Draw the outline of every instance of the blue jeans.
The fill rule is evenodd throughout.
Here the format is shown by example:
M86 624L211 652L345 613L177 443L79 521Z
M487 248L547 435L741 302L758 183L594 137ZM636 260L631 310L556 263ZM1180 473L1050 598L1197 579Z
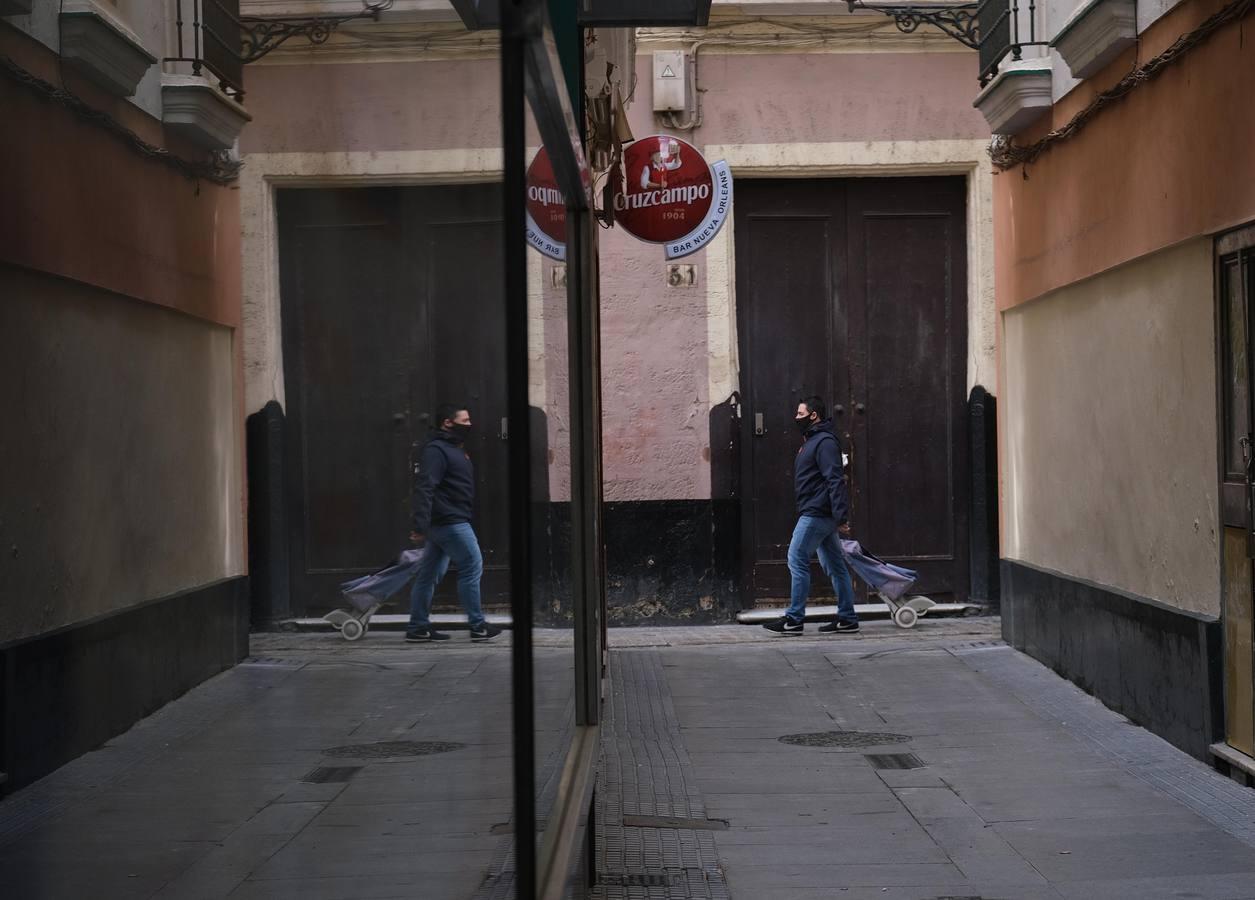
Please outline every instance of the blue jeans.
M801 516L794 530L788 552L788 564L791 576L791 604L784 615L796 622L803 622L811 583L810 560L817 552L822 569L831 579L838 601L837 620L853 623L858 621L854 606L854 590L850 574L840 547L836 521L830 518Z
M430 613L435 587L446 573L451 561L457 568L458 595L472 628L484 625L485 619L482 612L480 583L483 570L482 556L475 533L468 522L448 525L431 525L426 534L428 550L419 567L411 592L411 614L409 630L413 631L430 627Z

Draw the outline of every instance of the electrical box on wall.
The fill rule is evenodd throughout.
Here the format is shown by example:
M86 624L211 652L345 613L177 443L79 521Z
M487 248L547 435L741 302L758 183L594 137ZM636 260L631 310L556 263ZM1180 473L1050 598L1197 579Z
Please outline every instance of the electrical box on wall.
M688 70L684 51L658 51L653 54L653 111L658 112L684 112L687 108L688 89L687 84Z

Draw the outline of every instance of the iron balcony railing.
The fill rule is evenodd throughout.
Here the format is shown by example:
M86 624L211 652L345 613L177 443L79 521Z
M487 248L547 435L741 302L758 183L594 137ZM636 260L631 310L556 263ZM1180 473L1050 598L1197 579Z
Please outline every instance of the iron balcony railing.
M1023 47L1044 46L1049 42L1038 39L1038 0L1025 0L1022 13L1022 0L980 0L976 9L977 26L979 35L978 48L980 71L980 82L983 86L997 73L1000 65L1009 54L1012 60L1021 60Z
M239 13L239 0L175 0L177 33L176 44L177 56L167 58L167 62L182 62L191 64L193 74L200 75L207 70L218 79L223 91L238 101L243 99L243 68L245 61L242 51L242 26Z

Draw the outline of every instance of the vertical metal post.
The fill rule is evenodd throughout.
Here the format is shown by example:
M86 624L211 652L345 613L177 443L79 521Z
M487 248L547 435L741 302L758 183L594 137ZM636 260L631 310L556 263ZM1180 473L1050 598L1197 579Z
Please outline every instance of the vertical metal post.
M531 590L532 556L530 524L531 490L531 430L529 410L526 209L525 129L526 21L533 0L501 0L501 89L503 164L507 416L515 423L515 439L508 444L510 583L512 625L512 667L516 889L516 900L534 900L537 884L534 712L533 619Z
M572 587L575 610L574 630L577 725L598 725L600 717L602 595L601 472L598 283L596 229L591 210L567 209L568 321L568 368L570 393L572 492L571 513Z
M184 57L183 44L183 0L176 0L176 35L177 57Z
M1009 0L1011 9L1012 19L1011 34L1012 56L1013 60L1019 60L1021 56L1019 25L1019 15L1018 0Z
M201 0L192 0L193 12L193 75L200 76L203 54L203 45L201 33L203 10Z

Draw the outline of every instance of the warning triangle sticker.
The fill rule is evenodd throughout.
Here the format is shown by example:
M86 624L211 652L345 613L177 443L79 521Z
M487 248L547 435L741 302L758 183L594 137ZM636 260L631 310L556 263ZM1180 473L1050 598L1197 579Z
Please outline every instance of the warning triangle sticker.
M677 77L671 66L667 65L664 69L660 76L660 77L665 78L673 78Z

